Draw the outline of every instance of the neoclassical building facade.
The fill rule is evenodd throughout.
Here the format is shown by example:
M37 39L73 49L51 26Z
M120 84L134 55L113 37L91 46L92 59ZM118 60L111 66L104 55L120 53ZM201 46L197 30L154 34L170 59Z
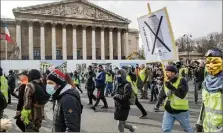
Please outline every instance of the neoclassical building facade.
M120 16L98 6L85 0L61 0L63 1L26 7L19 7L12 10L16 19L3 19L4 23L7 23L9 31L11 35L14 45L16 42L20 49L19 59L26 60L99 60L97 59L106 60L119 60L124 59L131 53L138 50L139 36L138 30L128 28L131 21L126 18ZM1 45L1 59L5 59L5 45ZM12 45L8 44L7 52L8 58L12 52Z

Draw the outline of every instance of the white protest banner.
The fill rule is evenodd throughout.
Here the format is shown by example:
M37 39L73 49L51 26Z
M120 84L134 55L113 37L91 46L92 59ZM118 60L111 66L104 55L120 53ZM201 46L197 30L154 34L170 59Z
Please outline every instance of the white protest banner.
M150 62L156 62L163 61L161 62L168 61L173 61L177 60L177 54L175 42L173 33L168 14L166 7L157 11L153 12L148 15L143 16L139 18L138 19L139 28L144 48L144 53L147 61Z

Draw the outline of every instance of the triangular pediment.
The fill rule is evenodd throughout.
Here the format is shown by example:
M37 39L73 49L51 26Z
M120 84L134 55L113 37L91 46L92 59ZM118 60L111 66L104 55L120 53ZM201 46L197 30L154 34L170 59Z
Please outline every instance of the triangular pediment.
M112 21L128 23L130 23L130 21L129 20L111 12L100 7L85 0L65 0L63 1L46 4L43 4L34 6L18 8L14 9L13 10L14 13L19 13L34 14L51 16L64 17L70 18L89 19L97 20Z

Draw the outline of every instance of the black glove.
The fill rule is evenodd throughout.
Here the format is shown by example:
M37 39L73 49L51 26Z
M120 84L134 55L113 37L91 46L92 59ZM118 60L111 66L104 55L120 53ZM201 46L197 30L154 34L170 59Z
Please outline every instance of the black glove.
M170 88L170 86L172 86L170 82L165 82L165 86L168 88Z
M203 126L198 124L194 125L196 126L196 132L202 132L203 130Z
M173 91L177 89L169 82L165 82L165 86L169 89Z

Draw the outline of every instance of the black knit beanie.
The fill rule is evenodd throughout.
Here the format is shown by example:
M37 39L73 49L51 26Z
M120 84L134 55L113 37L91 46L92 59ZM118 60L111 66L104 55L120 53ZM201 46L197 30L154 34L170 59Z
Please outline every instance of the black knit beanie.
M28 71L28 78L29 82L35 80L40 79L41 78L41 74L39 70L35 69L32 69Z
M164 70L172 72L177 73L178 71L176 67L172 65L170 65L166 66L166 69Z

